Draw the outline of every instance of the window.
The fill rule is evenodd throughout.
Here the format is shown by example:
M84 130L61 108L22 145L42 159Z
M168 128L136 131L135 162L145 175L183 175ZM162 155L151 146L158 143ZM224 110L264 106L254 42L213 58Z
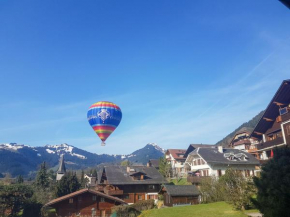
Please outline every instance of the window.
M100 202L105 202L105 198L102 197L100 200Z
M155 185L149 185L149 189L152 190L156 189L155 188Z
M96 201L97 196L95 195L93 195L92 198L93 201Z
M148 199L157 199L158 196L156 195L148 195Z
M73 198L70 198L69 201L70 204L74 203L73 202Z
M123 195L123 199L129 199L129 195Z
M138 195L138 200L142 200L142 195Z
M78 198L79 203L80 202L82 201L82 197L80 195Z

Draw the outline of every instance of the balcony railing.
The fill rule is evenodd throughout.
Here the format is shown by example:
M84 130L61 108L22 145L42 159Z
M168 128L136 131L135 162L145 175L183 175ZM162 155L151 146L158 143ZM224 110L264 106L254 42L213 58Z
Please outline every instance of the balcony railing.
M104 193L110 195L123 195L123 190L109 190L105 188L104 189Z
M198 184L201 183L202 180L209 177L210 176L187 176L187 182L190 182L194 184Z
M267 148L278 145L283 144L284 144L284 140L283 137L279 137L275 139L270 141L269 141L259 144L258 143L258 147L259 151L261 149Z
M289 112L283 115L281 115L282 121L283 122L288 121L286 120L290 120L290 111L287 111Z

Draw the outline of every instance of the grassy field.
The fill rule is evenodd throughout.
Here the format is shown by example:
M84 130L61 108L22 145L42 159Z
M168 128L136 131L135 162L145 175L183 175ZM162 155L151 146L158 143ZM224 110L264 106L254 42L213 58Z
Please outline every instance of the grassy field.
M188 206L178 207L166 208L143 211L141 215L138 217L179 217L177 216L184 217L192 217L196 216L201 217L246 217L247 215L240 211L234 211L230 205L224 202L218 202L216 203L204 204Z

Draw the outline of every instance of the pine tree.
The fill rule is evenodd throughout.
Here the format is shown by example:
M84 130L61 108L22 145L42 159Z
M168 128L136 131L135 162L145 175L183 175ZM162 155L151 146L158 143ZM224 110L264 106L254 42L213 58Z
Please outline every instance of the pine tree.
M96 177L96 180L98 176L97 171L98 170L94 169L92 175L94 177Z
M80 189L81 185L77 178L76 173L69 172L63 176L61 180L57 183L56 188L55 196L60 197L74 192Z
M169 178L172 174L172 170L171 166L166 159L165 156L163 157L161 157L159 161L159 171L165 178Z
M81 172L81 176L80 183L82 187L85 187L85 181L84 176L85 174L83 169Z
M24 182L24 180L22 176L20 175L19 175L16 180L16 183L20 184Z
M255 177L254 182L258 189L257 198L255 204L258 208L264 215L264 217L289 217L290 209L289 203L290 201L290 148L280 148L274 150L274 157L265 164L263 165L260 177Z
M49 187L49 182L47 170L46 164L47 163L43 162L40 167L40 170L38 171L35 183L36 186L40 188L44 189L48 187Z

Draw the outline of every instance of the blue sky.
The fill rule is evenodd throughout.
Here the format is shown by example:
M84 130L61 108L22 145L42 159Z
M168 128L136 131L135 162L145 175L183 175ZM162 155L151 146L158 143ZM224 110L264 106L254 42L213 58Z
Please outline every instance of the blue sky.
M290 78L290 10L278 1L269 0L219 1L204 0L200 1L150 0L143 1L129 0L124 1L98 0L77 1L73 0L28 1L0 0L0 82L1 86L0 103L0 143L16 142L22 144L37 146L65 143L96 153L126 154L153 142L164 148L187 148L190 143L214 144L243 123L250 119L266 107L282 80ZM95 102L104 100L111 101L122 107L123 119L119 126L107 141L107 146L101 148L99 139L90 127L86 119L86 113L89 106Z

